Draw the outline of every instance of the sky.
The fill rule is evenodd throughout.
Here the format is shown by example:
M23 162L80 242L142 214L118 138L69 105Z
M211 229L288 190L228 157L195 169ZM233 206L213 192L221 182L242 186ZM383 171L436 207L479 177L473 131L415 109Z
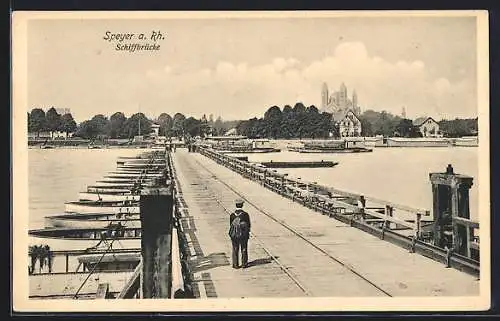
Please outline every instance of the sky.
M34 108L69 108L78 123L99 113L108 116L119 110L128 116L140 111L153 118L164 112L172 116L177 112L196 117L212 114L227 120L261 117L270 106L293 105L298 102L321 107L321 83L326 82L332 92L344 81L350 96L355 88L361 109L383 110L400 115L404 106L408 118L428 116L438 118L477 117L477 66L476 17L340 17L190 19L161 19L139 20L115 19L87 19L31 20L28 24L28 111ZM150 35L152 31L160 31L165 39L157 41L161 50L129 53L115 50L116 43L103 40L107 31ZM139 42L124 40L121 44Z

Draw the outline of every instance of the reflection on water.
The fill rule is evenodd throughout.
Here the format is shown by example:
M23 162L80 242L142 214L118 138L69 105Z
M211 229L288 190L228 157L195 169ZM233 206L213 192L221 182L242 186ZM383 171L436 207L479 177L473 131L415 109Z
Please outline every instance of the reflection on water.
M250 161L330 160L340 162L337 166L332 168L302 169L279 169L280 172L287 172L291 176L318 183L407 205L429 209L433 208L429 172L443 172L448 164L452 164L456 172L474 177L474 184L471 190L471 215L477 218L478 162L478 148L459 148L375 148L372 153L347 154L302 154L284 151L280 153L258 154L246 154ZM29 160L29 216L30 228L41 228L44 224L44 216L60 213L64 211L64 202L74 200L78 197L78 193L102 178L108 171L116 170L116 161L119 156L135 156L145 150L133 149L30 149L28 154Z
M44 217L63 212L65 202L76 200L80 191L84 191L87 185L92 185L110 171L116 170L116 161L119 156L135 156L144 151L139 149L30 149L28 153L29 175L29 216L30 228L40 228L44 226Z

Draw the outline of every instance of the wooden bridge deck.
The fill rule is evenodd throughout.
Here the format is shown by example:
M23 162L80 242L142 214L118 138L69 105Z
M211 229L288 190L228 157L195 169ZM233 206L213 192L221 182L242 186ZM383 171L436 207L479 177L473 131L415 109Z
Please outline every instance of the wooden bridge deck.
M199 154L179 150L172 155L180 185L181 197L185 207L181 209L183 226L187 235L192 256L190 262L195 282L195 295L200 298L279 297L291 297L308 296L316 297L425 296L473 296L479 294L479 282L476 278L404 249L304 207L276 194ZM252 235L249 242L249 268L236 270L231 267L231 243L227 234L230 209L234 209L233 200L240 196L247 200L244 209L249 213L252 220Z

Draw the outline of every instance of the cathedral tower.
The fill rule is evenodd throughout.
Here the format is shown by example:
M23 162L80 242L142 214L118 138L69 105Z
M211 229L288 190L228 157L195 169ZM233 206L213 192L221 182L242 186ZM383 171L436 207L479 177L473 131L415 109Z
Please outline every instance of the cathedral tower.
M321 108L324 109L328 106L329 102L329 98L328 87L326 83L323 83L321 95Z
M346 108L347 106L347 89L344 83L342 83L340 87L338 98L338 106L341 108Z

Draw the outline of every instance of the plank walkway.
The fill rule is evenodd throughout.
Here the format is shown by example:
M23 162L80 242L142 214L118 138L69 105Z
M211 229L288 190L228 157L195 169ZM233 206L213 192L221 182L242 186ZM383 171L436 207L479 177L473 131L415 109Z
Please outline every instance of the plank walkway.
M406 250L313 211L276 194L197 153L190 153L180 149L172 155L180 184L182 200L184 204L182 223L187 235L192 256L190 262L195 282L195 295L200 298L279 297L297 297L302 296L325 297L339 296L343 297L400 296L471 296L479 294L479 282L476 278ZM227 234L229 221L228 211L234 210L234 199L242 196L247 200L244 209L250 214L252 222L252 235L249 242L249 268L236 270L231 267L231 243Z

